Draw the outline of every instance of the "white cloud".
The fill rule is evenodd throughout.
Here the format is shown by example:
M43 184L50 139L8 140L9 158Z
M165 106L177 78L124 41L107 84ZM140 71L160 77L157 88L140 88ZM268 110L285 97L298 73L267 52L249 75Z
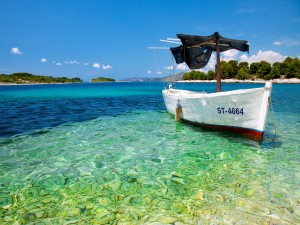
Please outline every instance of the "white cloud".
M160 75L163 73L160 71L155 72Z
M148 70L147 73L150 74L153 72L150 70Z
M18 49L20 48L15 47L11 49L11 54L19 55L24 54Z
M98 63L93 63L93 67L96 68L101 68L100 64Z
M181 70L189 70L188 66L184 63L181 63L177 65L176 68L176 69Z
M82 65L86 66L90 64L89 63L85 63Z
M300 44L300 40L296 40L291 38L286 38L281 40L283 46L284 45L290 47L299 46Z
M222 53L222 57L223 56L221 60L225 61L229 62L228 61L232 60L236 60L238 55L238 50L236 50L232 49L234 50L229 50Z
M42 58L41 61L42 62L44 63L48 61L47 60L46 58Z
M204 69L204 70L208 69L206 70L215 70L216 58L215 54L212 54L210 59L207 65Z
M79 62L75 60L70 60L72 61L65 61L65 64L79 64Z
M55 65L60 66L62 66L62 63L57 62Z
M173 65L169 65L171 66L165 66L164 68L167 70L173 70Z
M241 61L245 61L249 63L250 64L254 62L259 62L263 60L268 62L272 64L272 63L277 62L282 62L285 60L286 56L284 56L277 52L271 51L265 51L259 50L259 52L255 55L253 55L249 57L245 54L244 54L240 57Z
M273 42L274 47L275 46L279 46L283 44L279 41L277 41Z
M102 67L105 71L106 70L113 68L112 66L108 65L102 65Z

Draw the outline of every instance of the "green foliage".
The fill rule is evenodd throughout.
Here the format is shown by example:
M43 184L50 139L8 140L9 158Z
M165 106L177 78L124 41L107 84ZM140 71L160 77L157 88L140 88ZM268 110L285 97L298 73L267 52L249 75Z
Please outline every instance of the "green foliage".
M228 77L226 78L235 78L237 74L239 69L238 66L238 61L236 60L231 60L228 62L227 69L228 73Z
M226 61L222 61L220 62L221 70L221 78L224 79L228 78L229 77L228 72L228 63Z
M266 61L265 62L264 60L260 62L260 65L257 71L258 76L263 79L271 72L271 64Z
M240 68L236 77L238 79L242 80L249 79L250 77L249 71L247 67L243 67L241 68Z
M92 82L115 82L115 80L111 78L99 77L97 78L95 78L90 81Z
M264 60L260 62L254 62L250 64L250 66L248 62L242 62L238 63L235 59L228 62L224 61L221 61L221 78L224 79L232 78L241 79L252 79L259 78L267 80L281 78L279 77L294 78L300 78L300 59L296 58L287 57L283 62L276 62L272 65ZM192 71L185 74L183 78L185 80L209 80L216 79L216 72L211 70L206 74L202 72L196 71Z
M191 71L189 72L184 74L183 79L184 80L206 80L207 78L207 74L203 72L197 71Z
M240 62L238 65L238 67L239 69L244 68L249 69L249 63L247 62Z
M208 80L211 80L216 79L216 72L211 70L209 70L207 74Z
M256 75L258 70L260 66L260 63L259 62L255 62L251 64L250 67L250 73L254 75Z
M15 83L19 84L36 83L80 83L83 81L79 78L74 78L60 77L54 78L56 77L48 76L35 75L28 73L15 73L13 74L8 75L4 74L0 74L0 82L5 83Z

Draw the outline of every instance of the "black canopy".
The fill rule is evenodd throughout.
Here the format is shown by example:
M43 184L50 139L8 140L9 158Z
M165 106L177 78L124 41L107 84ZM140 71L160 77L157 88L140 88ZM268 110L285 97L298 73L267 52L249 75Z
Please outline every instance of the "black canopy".
M237 40L225 38L221 36L217 31L213 35L209 36L197 36L193 35L177 34L177 37L182 41L182 45L174 48L170 48L171 51L175 59L177 64L181 63L186 62L190 69L198 69L202 68L206 66L211 56L212 51L217 51L217 39L219 42L219 51L221 52L229 50L234 49L245 52L246 50L249 54L249 46L245 40Z

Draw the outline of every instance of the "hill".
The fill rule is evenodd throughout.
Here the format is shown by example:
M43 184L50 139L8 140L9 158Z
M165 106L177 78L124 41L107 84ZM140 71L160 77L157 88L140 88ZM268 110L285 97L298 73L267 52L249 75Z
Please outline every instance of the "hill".
M4 74L0 74L0 83L9 84L30 84L59 83L81 83L83 82L80 78L76 77L77 78L57 77L47 76L35 75L28 73L15 73L8 75Z
M120 81L127 82L170 82L179 81L183 80L184 73L178 73L180 74L171 75L166 77L160 78L141 77L137 77L127 78Z
M99 77L97 78L91 79L90 83L91 82L115 82L115 80L111 78Z

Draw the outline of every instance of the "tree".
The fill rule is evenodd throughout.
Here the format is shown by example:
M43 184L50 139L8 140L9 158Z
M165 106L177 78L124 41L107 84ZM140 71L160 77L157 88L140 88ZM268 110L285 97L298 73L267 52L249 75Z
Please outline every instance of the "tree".
M222 61L220 62L221 70L221 77L222 79L226 79L228 76L228 67L227 69L228 63L226 61Z
M257 72L258 76L263 79L265 78L265 76L269 74L271 70L271 64L266 61L262 60L264 61L261 61Z
M190 77L190 73L188 72L183 75L183 80L190 80L191 78Z
M216 79L216 72L211 70L209 70L207 74L207 76L208 80L212 80Z
M242 80L249 79L250 77L249 70L247 69L249 68L244 67L240 68L236 77L238 79Z
M230 60L228 63L227 68L228 74L227 78L235 78L237 74L239 69L238 66L238 61L236 60Z
M265 78L272 79L280 78L280 71L278 66L273 66L269 75L269 77L265 76L267 77Z
M258 62L254 62L250 64L250 74L252 75L256 75L258 70L260 66L260 63Z
M286 78L292 78L296 77L297 73L297 66L295 62L291 62L288 66L288 68L286 70Z
M247 62L241 62L238 64L238 68L240 68L238 69L245 68L249 69L249 63Z

